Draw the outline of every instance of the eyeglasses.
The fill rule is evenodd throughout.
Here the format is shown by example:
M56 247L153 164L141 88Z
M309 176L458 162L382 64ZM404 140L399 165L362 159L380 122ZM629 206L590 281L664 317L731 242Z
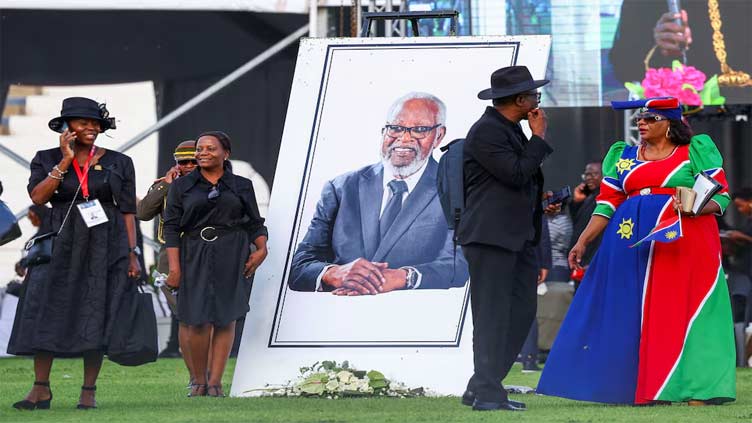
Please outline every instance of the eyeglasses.
M399 125L387 125L381 130L384 132L390 137L395 138L402 137L406 131L409 132L412 137L416 139L422 139L428 136L431 131L443 125L441 124L437 124L433 126L423 126L407 127Z
M636 126L640 120L644 120L648 124L654 123L660 121L667 120L667 118L663 116L655 114L649 113L641 113L636 115L633 121Z
M178 165L183 166L190 164L197 165L197 160L193 159L186 159L184 160L179 160L177 161Z
M581 174L581 179L584 181L589 178L597 178L601 176L601 174L599 173L592 173L589 172Z
M531 93L526 93L522 94L523 96L530 97L535 97L537 102L540 102L541 100L541 92L529 92Z
M209 192L207 196L208 201L212 203L216 202L218 198L219 198L221 194L219 190L217 185L213 185Z

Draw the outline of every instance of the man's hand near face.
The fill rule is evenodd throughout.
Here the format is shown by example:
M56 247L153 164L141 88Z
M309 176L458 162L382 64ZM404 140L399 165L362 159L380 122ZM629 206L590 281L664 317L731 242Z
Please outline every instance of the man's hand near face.
M586 191L587 189L586 184L583 182L576 186L573 192L572 198L572 202L575 203L581 203L587 198L588 194Z
M179 168L176 164L168 170L162 180L168 184L170 184L180 175Z

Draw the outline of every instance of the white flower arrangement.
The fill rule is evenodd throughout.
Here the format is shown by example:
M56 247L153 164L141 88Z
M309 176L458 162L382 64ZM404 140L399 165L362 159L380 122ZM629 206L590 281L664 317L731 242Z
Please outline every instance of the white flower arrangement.
M300 376L286 385L277 387L269 387L262 389L262 396L302 396L327 398L388 396L393 397L412 397L427 396L427 391L422 388L411 389L401 383L388 380L381 372L375 370L363 371L351 368L347 360L339 364L333 361L315 362L312 366L300 368Z

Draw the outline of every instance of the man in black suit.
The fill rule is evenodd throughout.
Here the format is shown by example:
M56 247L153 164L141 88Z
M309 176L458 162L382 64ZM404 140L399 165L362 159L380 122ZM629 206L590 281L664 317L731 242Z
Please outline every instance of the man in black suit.
M480 99L493 101L493 107L489 107L469 131L464 146L464 176L466 205L458 229L458 237L469 266L471 301L474 328L473 337L474 371L461 402L466 405L472 405L474 410L525 410L525 404L509 400L501 382L507 374L521 349L536 314L536 286L538 267L534 248L540 239L543 177L540 167L542 162L553 150L544 140L547 124L546 114L538 108L540 93L536 90L550 81L534 80L525 66L512 66L497 70L491 76L491 87L477 94ZM527 119L533 136L528 140L521 128L520 121Z
M572 200L569 207L570 215L573 221L573 230L570 248L571 249L589 222L593 212L597 204L596 199L599 193L600 185L603 178L602 169L602 163L599 161L587 163L582 178L583 182L574 189ZM582 258L582 266L587 267L594 256L600 245L602 238L602 233L597 238L592 241L587 247L586 251Z

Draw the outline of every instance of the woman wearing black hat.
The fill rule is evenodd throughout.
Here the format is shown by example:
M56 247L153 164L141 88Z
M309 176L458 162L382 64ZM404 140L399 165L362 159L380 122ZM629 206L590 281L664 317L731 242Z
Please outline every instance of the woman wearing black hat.
M51 203L50 224L57 234L53 242L52 258L45 273L49 277L30 278L26 296L21 300L8 350L13 355L34 355L35 383L25 399L12 405L19 409L48 409L52 398L49 377L54 357L84 357L84 381L77 409L96 408L95 386L119 301L129 282L140 274L134 215L136 210L134 165L127 155L95 146L98 134L116 127L105 106L87 98L75 97L63 100L62 115L48 122L51 130L61 133L58 147L37 152L32 162L28 190L34 204Z
M203 133L197 140L196 153L199 169L173 182L168 194L163 231L169 264L168 287L179 288L178 303L178 318L188 329L190 350L195 381L190 396L224 396L222 389L222 376L234 341L235 323L249 311L250 277L267 256L267 230L259 213L251 180L232 174L229 159L231 149L229 136L220 131ZM206 365L211 350L211 369Z

